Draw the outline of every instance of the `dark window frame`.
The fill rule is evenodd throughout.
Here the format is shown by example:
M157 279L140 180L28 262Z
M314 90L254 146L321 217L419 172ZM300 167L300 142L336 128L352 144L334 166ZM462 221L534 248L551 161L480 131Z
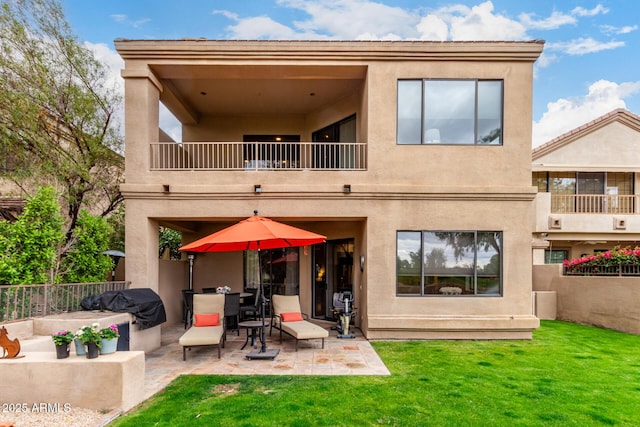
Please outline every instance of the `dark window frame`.
M504 259L503 255L504 247L504 232L496 230L396 230L396 296L401 297L477 297L485 298L490 297L503 297L504 291L504 273L503 269ZM429 276L425 270L424 241L424 233L474 233L474 252L473 257L474 261L473 268L473 293L455 294L425 293L425 277ZM478 276L482 277L478 272L478 255L477 250L479 242L478 237L478 233L499 233L499 273L499 292L495 293L478 293ZM400 293L398 290L400 284L398 278L402 274L399 270L399 237L400 233L420 233L420 257L420 269L419 273L420 283L419 293ZM436 277L436 275L431 276Z
M456 79L434 78L412 79L398 79L397 85L396 120L396 145L407 145L411 146L416 145L479 146L490 146L499 147L504 145L504 113L505 109L504 86L504 79ZM426 142L427 132L424 125L425 119L425 82L436 82L438 81L445 82L475 82L474 107L474 134L473 143L467 143L459 142L453 143L431 142ZM479 128L478 105L478 85L482 82L500 82L500 112L499 116L500 124L500 131L498 137L500 142L495 144L491 143L483 143L479 141L478 128ZM420 107L421 111L420 118L420 142L406 142L400 143L400 98L400 82L421 82Z

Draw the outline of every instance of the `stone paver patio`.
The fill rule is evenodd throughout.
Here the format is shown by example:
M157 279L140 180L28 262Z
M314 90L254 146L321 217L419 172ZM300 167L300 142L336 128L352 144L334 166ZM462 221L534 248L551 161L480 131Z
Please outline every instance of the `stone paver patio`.
M274 329L271 337L266 333L268 349L280 349L279 355L273 360L250 360L245 357L252 349L249 344L242 350L246 337L245 329L240 331L240 336L234 331L227 332L227 341L221 359L217 359L217 349L213 347L194 348L187 352L187 361L182 361L182 348L178 343L178 339L185 330L183 324L171 325L163 325L162 334L162 344L160 348L146 354L145 400L160 391L179 375L187 374L246 375L389 375L390 373L370 344L362 335L358 329L352 330L357 338L351 339L338 339L337 332L330 329L334 322L315 322L329 330L329 338L325 339L325 348L321 349L321 340L300 341L296 352L294 339L284 334L281 344L278 331Z

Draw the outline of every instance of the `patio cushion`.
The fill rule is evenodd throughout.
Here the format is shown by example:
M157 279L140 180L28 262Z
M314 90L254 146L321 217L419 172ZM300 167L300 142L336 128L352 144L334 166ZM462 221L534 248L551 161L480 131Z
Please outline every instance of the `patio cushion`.
M195 321L195 325L185 332L179 339L179 343L183 348L183 360L186 360L186 350L194 346L208 346L215 345L218 349L218 359L221 355L220 347L224 347L225 338L224 329L224 318L222 318L222 325L220 325L221 320L220 313L224 313L225 296L222 294L193 294L193 308ZM214 319L205 317L214 315L218 317L218 326L197 326L203 323L207 324L212 323ZM197 318L204 313L205 318Z
M224 333L222 326L205 326L203 327L192 327L179 338L179 344L186 347L204 345L219 345Z
M219 318L219 313L214 313L212 314L195 314L195 327L219 326L220 323Z
M289 322L300 321L304 320L301 313L299 312L292 312L288 313L281 313L280 315L282 319L283 322Z
M307 321L295 321L293 322L283 322L281 325L281 330L285 332L299 340L308 339L316 339L328 337L329 335L327 330L319 326Z

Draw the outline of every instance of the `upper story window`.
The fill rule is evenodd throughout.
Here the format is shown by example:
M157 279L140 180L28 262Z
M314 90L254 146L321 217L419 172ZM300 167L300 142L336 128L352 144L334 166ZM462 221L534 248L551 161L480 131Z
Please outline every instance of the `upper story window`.
M397 144L405 144L502 145L503 91L503 80L433 80L425 79L423 80L398 80L397 130Z

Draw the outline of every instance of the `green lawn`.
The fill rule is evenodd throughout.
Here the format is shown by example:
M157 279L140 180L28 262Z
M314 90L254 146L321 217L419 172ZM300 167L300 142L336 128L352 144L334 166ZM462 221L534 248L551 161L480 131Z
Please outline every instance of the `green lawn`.
M532 341L421 341L372 343L393 375L384 377L234 376L184 376L177 379L163 392L146 402L136 411L113 422L114 426L347 426L389 425L396 426L580 426L601 425L640 426L640 336L557 321L543 321Z

